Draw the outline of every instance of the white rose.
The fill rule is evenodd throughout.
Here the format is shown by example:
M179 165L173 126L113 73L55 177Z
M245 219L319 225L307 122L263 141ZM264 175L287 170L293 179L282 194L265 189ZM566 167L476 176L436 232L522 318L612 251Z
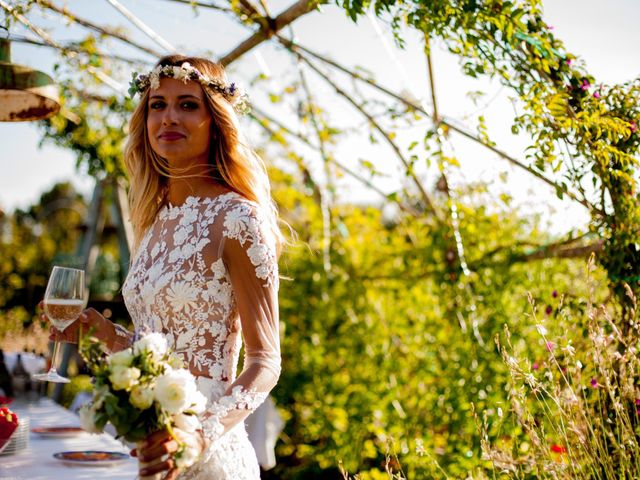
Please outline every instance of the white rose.
M152 387L148 386L136 385L131 389L130 396L130 401L133 406L142 410L149 408L152 404L154 400L154 392Z
M173 416L175 426L179 429L189 433L194 432L200 425L200 421L196 415L189 415L184 413L180 413Z
M134 367L129 368L121 366L115 366L109 376L109 380L111 381L112 385L115 390L128 390L135 384L140 377L141 373L139 369Z
M190 397L191 405L187 410L188 410L198 415L204 412L206 408L207 402L207 397L200 392L201 391L196 390Z
M133 360L133 355L130 349L126 349L112 354L109 358L109 366L113 368L113 367L118 366L129 367Z
M155 359L158 359L167 353L167 340L161 333L155 332L146 335L133 344L133 351L136 356L146 351L150 351Z
M89 433L102 433L102 430L98 429L95 422L95 412L89 403L82 406L79 410L79 416L81 428Z
M173 414L182 412L191 405L191 400L197 391L194 378L188 370L183 369L169 371L158 378L156 382L155 393L155 398L168 413Z
M174 456L176 467L181 468L186 468L191 466L199 459L201 452L201 447L197 438L197 434L186 433L178 429L175 432L178 439L183 445Z

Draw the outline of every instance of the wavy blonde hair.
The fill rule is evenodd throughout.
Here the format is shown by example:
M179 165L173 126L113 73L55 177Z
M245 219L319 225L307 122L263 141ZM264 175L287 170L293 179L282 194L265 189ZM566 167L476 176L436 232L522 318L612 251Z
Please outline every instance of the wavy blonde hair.
M279 253L284 242L282 234L278 226L278 216L276 208L271 198L269 182L265 166L261 159L246 143L242 137L238 127L238 119L230 103L214 90L208 87L202 86L207 106L212 116L211 129L211 141L209 159L211 176L219 183L249 200L257 203L266 212L270 228L274 234ZM147 124L149 88L144 93L139 104L133 112L129 125L129 135L124 153L124 162L130 179L129 200L130 211L134 234L134 251L138 248L141 239L154 220L160 209L165 203L168 178L189 178L197 175L189 175L187 169L179 170L171 168L165 159L158 155L152 148L148 137ZM226 81L224 69L221 65L204 58L172 55L161 58L156 66L180 66L186 61L208 77Z

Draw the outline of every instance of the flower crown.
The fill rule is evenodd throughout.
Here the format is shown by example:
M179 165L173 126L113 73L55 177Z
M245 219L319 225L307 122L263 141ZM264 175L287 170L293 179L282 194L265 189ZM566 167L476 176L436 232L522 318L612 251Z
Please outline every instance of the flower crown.
M244 92L234 83L227 84L223 80L210 78L186 62L179 66L163 65L156 66L149 74L140 74L134 72L130 83L129 94L132 99L136 93L143 94L150 86L153 90L159 88L160 81L160 77L169 77L186 82L190 80L196 80L203 86L210 87L224 97L233 107L236 112L241 114L250 112L249 100L248 95Z

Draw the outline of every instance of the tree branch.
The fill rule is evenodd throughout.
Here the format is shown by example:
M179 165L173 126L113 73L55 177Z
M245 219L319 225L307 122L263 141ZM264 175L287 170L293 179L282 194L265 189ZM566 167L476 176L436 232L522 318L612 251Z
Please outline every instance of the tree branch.
M230 52L219 59L219 62L226 66L264 41L272 37L275 33L307 13L315 9L318 4L314 1L304 0L299 0L275 18L271 18L261 17L264 19L258 31L240 44ZM253 21L258 23L258 20Z
M161 57L160 53L150 48L133 41L126 36L113 29L100 26L85 19L79 17L72 13L66 8L58 7L48 0L38 0L38 4L57 13L78 24L104 35L115 38L136 48L156 57Z

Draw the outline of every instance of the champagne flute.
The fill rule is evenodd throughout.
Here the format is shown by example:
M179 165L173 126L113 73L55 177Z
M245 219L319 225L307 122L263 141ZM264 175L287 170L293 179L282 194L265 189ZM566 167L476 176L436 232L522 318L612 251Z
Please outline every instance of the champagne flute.
M84 281L84 271L78 269L54 266L44 295L44 310L52 325L61 332L74 322L81 314L85 306L84 293L85 288ZM56 359L59 342L55 339L50 368L46 374L36 374L31 377L36 380L58 383L69 383L69 379L58 374L56 370Z

